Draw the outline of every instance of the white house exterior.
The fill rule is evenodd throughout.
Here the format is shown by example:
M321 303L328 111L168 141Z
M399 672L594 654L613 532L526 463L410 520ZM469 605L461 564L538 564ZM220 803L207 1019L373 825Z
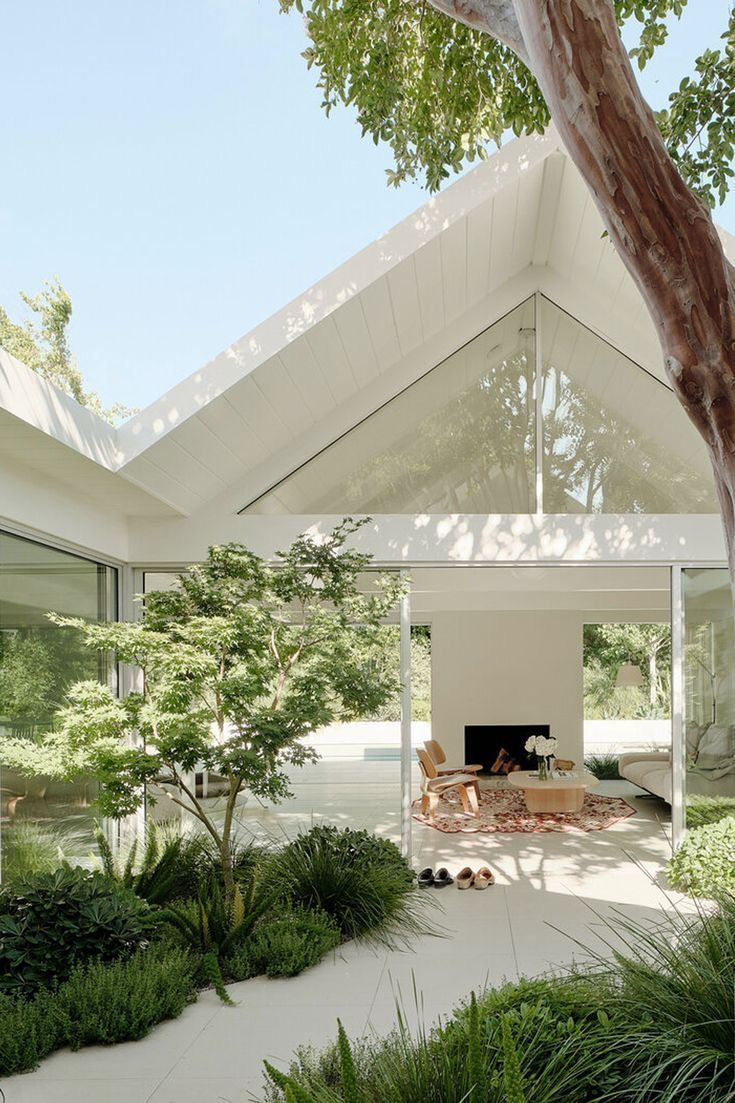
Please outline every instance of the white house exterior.
M70 578L66 608L92 615L134 616L132 594L205 555L208 545L236 540L269 557L302 530L325 531L346 514L371 516L355 542L380 564L408 571L413 583L403 617L433 626L433 731L458 759L466 725L549 723L565 757L582 758L581 627L587 620L674 620L674 811L680 828L684 741L683 603L691 574L692 597L724 623L730 609L723 597L724 544L705 450L666 384L657 336L642 300L604 231L593 202L555 133L512 142L126 423L114 429L0 350L0 630L11 631L55 603L54 578ZM735 723L735 688L719 686L720 720ZM410 733L404 723L404 828ZM73 553L83 565L76 574L56 552ZM735 239L721 232L729 256L735 263Z

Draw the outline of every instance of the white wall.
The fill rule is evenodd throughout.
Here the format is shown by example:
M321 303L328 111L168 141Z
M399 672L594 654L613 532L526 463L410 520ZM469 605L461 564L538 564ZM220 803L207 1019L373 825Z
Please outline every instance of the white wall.
M432 618L432 728L434 736L444 745L449 759L457 760L464 754L464 728L465 724L548 723L559 742L559 756L581 761L583 750L582 616L577 612L484 612L441 613Z
M457 762L464 754L464 725L469 724L551 724L551 732L559 741L559 757L582 761L587 739L588 752L612 747L670 745L670 721L584 721L583 678L583 624L610 621L654 623L669 619L666 610L621 609L617 610L497 610L437 612L430 618L432 635L432 732L444 746L450 759Z

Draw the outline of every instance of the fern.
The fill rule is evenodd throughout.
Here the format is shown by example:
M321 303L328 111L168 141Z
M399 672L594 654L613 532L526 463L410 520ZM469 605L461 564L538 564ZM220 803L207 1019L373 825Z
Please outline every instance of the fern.
M503 1081L505 1096L505 1103L526 1103L526 1097L524 1088L523 1077L516 1044L510 1023L510 1016L504 1012L501 1016L501 1040L503 1060Z
M362 1103L362 1093L359 1087L356 1069L350 1043L341 1021L338 1018L338 1043L337 1041L339 1059L341 1083L344 1103Z
M284 1103L316 1103L315 1097L304 1089L299 1083L290 1076L277 1069L266 1060L264 1064L267 1074L276 1087L280 1088L284 1094Z
M485 1087L485 1073L482 1055L481 1030L479 1011L475 994L473 990L470 997L468 1024L468 1050L467 1059L470 1087L473 1099L482 1100Z
M220 967L218 956L215 947L204 954L202 958L202 964L204 975L222 1002L229 1006L235 1006L234 1002L229 995L225 986Z

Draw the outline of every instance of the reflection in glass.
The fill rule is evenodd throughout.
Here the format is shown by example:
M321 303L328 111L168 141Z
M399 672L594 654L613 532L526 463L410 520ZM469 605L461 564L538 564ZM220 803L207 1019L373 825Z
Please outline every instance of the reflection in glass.
M731 812L735 813L735 639L732 598L728 570L715 568L684 570L684 610L685 632L684 661L684 718L685 724L687 821L691 826L718 812L719 804L713 809L713 798L732 798Z
M105 659L83 648L76 629L55 627L45 615L50 611L91 620L116 618L115 569L0 532L0 732L38 742L51 727L55 710L62 704L67 686L80 679L107 679L112 674ZM64 857L86 858L93 848L94 781L85 779L66 784L41 777L27 778L4 768L0 774L1 840L4 866L23 865L34 846L53 855L61 849Z
M534 425L533 380L534 364L533 303L530 299L478 336L245 509L252 513L418 513L425 512L528 513L534 510Z
M711 470L704 445L670 389L543 297L540 312L543 366L544 513L717 513Z

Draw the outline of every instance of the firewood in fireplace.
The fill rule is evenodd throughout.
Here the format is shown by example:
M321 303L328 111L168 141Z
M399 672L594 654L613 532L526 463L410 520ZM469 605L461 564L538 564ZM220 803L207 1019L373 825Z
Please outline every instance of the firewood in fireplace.
M490 768L490 773L504 775L521 769L521 765L505 748L501 748L497 756L495 761Z

